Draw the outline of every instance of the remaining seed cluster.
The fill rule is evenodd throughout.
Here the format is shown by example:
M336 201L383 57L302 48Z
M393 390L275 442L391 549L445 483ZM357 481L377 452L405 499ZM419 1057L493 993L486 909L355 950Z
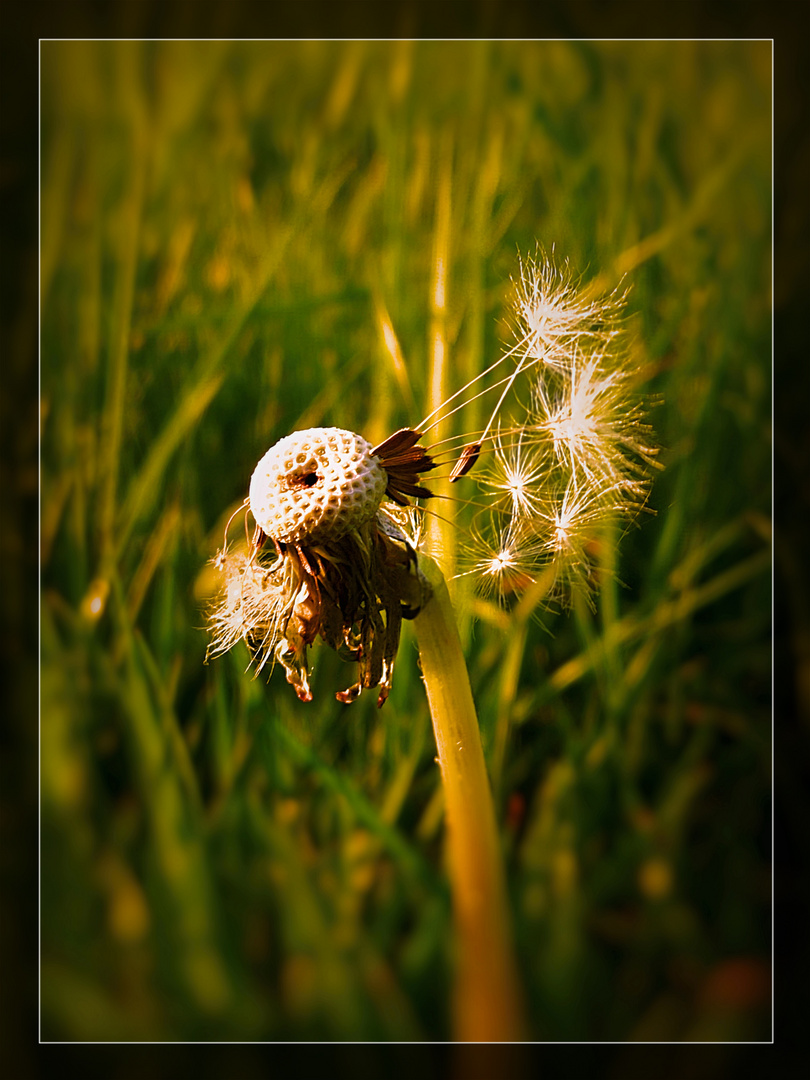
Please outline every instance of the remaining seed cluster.
M250 510L261 529L270 538L281 543L319 543L338 539L372 519L380 507L387 483L387 474L368 442L357 434L338 428L313 428L294 433L280 440L262 457L252 475L249 493Z

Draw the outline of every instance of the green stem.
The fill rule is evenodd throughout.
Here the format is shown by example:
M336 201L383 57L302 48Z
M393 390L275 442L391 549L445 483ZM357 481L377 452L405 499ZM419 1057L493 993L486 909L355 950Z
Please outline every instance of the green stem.
M422 670L430 707L444 787L448 858L456 925L457 964L454 1003L454 1037L459 1041L519 1041L524 1038L522 999L512 945L505 883L493 803L469 679L447 586L435 563L422 557L419 565L433 588L433 595L415 621Z

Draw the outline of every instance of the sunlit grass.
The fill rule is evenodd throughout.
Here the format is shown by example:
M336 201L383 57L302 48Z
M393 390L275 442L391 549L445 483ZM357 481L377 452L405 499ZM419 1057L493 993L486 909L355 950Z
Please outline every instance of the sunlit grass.
M597 554L603 579L595 607L547 614L540 587L510 613L453 583L499 818L532 1037L554 1039L762 1038L768 1034L770 709L770 51L761 43L44 43L42 47L42 1034L63 1039L442 1039L450 1037L451 906L442 854L442 795L413 634L406 627L391 698L380 713L364 698L347 709L333 699L347 677L337 656L317 653L311 706L299 703L281 676L253 681L241 651L204 666L207 564L261 454L292 429L333 422L375 441L418 418L494 360L510 333L502 318L519 251L550 245L598 290L626 281L640 392L661 400L650 415L665 466L637 528L605 531ZM455 417L460 432L480 429L488 417L480 400ZM446 547L465 539L437 526Z

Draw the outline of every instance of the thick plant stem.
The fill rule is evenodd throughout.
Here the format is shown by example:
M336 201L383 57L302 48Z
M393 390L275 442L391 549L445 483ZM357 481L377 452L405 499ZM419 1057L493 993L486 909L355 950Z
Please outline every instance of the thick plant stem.
M522 1001L510 932L505 882L492 798L469 679L447 586L441 573L430 559L420 558L420 567L433 588L433 595L415 620L422 670L432 718L444 786L448 858L456 926L456 976L454 1000L454 1038L458 1041L519 1041L525 1038Z

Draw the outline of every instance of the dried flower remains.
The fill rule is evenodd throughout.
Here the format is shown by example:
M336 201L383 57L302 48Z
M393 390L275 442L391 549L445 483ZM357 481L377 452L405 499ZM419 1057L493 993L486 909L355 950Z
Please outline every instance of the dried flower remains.
M226 583L210 618L213 632L209 655L225 652L240 640L246 641L259 671L268 663L280 662L301 701L311 701L307 650L319 637L346 659L359 663L358 681L336 697L351 703L364 688L379 687L378 704L382 706L390 690L402 619L415 617L427 599L429 588L418 567L414 546L403 528L408 522L400 507L408 505L408 496L429 497L431 492L419 484L421 474L436 466L418 443L419 433L408 430L398 432L375 449L359 435L337 428L316 428L294 433L275 444L259 462L252 476L247 504L257 525L247 554L231 551L227 543L216 559ZM394 503L382 504L386 494Z

